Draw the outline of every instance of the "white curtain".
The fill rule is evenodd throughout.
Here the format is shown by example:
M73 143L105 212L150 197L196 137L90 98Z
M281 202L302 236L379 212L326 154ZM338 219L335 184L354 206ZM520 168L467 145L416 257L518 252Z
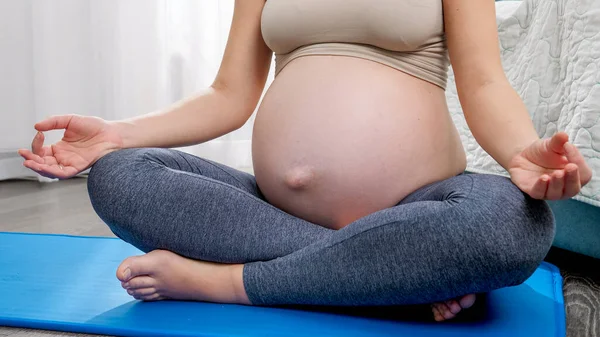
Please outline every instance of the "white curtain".
M71 113L99 116L110 120L121 119L154 111L210 85L218 69L225 46L233 12L233 0L0 0L0 115L0 179L36 175L21 167L22 160L15 155L17 148L28 147L34 134L33 123L50 115ZM251 168L250 146L252 118L242 129L210 142L183 150L241 169ZM58 141L62 133L50 132L48 142Z

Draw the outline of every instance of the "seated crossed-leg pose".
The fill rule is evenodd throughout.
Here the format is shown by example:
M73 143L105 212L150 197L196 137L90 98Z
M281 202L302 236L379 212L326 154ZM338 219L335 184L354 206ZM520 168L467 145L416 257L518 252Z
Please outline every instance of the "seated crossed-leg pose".
M475 294L522 283L534 272L552 244L555 220L545 200L573 197L591 178L591 170L564 132L540 140L520 99L505 78L500 64L493 1L427 0L428 6L417 6L412 3L352 0L316 1L238 0L229 39L216 81L205 91L164 111L117 122L74 115L52 117L37 124L32 150L20 150L25 165L43 175L65 179L91 167L88 183L91 205L117 236L148 254L125 259L116 272L127 292L137 299L150 301L168 299L263 305L299 304L336 306L432 304L435 320L449 319L475 302ZM169 148L205 142L241 127L252 114L263 91L273 51L277 55L276 78L263 99L254 126L252 149L255 176ZM480 145L510 173L510 178L480 174L465 174L466 160L460 139L449 115L444 96L449 48L465 116ZM45 148L43 131L65 129L63 140Z

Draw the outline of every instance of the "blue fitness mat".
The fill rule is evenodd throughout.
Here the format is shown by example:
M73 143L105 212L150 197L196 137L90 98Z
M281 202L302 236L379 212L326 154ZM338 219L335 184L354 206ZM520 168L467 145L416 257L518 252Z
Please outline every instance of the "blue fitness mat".
M378 310L361 308L354 311L339 312L320 309L316 311L303 308L271 308L187 302L160 302L146 303L133 300L121 287L115 276L115 270L122 260L128 256L141 254L138 250L118 239L6 233L0 233L0 326L8 326L125 336L286 336L290 337L309 336L484 336L565 336L565 317L562 293L562 279L556 267L546 263L542 264L530 279L520 286L497 290L490 293L481 301L477 317L455 322L439 323L423 320L408 320L405 315L391 307L378 309L388 314L381 316L375 314Z

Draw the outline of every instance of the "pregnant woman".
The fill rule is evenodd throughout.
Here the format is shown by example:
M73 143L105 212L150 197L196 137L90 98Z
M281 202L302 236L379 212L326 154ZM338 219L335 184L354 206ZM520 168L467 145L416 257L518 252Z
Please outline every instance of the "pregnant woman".
M474 302L476 294L524 282L533 272L548 252L554 236L554 218L545 200L571 198L591 179L591 170L564 132L540 140L524 105L503 74L499 54L494 1L448 0L237 0L225 54L214 83L206 90L165 110L128 120L112 121L74 115L52 117L35 125L38 132L30 150L20 150L26 166L45 176L66 179L90 167L88 190L94 208L115 234L148 254L125 259L116 272L128 294L142 300L178 299L254 305L300 304L346 306L432 304L435 320L449 319ZM276 77L260 105L255 122L252 147L255 176L169 148L202 143L240 128L253 113L263 92L273 53L276 57ZM466 159L459 135L449 115L444 93L449 63L455 71L458 90L468 125L481 146L510 173L510 177L465 173ZM65 129L62 141L43 147L43 131Z

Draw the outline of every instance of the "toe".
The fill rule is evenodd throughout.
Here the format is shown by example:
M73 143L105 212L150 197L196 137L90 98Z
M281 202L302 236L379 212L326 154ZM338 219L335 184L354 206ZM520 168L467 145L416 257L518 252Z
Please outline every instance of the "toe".
M154 294L143 296L134 297L136 298L136 299L144 301L158 301L166 299L158 294L159 293L154 293Z
M464 309L470 308L475 302L476 298L475 294L470 294L462 297L459 301L460 306Z
M450 310L444 303L436 303L434 304L433 304L432 308L436 309L440 317L440 319L436 318L437 321L441 321L454 318L455 316ZM434 314L435 316L435 312L434 310Z
M127 288L125 289L131 289L150 288L155 286L157 281L153 278L148 276L139 276L133 278L128 282L123 285Z
M143 288L139 289L130 289L126 292L132 296L137 297L141 297L150 296L156 294L157 292L155 288Z
M136 263L136 259L139 257L135 256L137 257L129 257L124 260L119 266L116 273L117 278L122 282L128 282L131 278L135 276L132 271L132 265L133 267Z
M451 311L449 307L444 303L439 303L440 312L446 320L451 319L455 317L455 316Z
M150 274L153 266L152 259L147 259L146 256L135 256L125 259L117 269L117 278L122 282L127 282L134 278L138 276L146 275Z
M450 300L445 303L446 305L449 309L451 313L455 315L459 313L462 309L458 302L455 300Z
M431 306L435 321L440 322L444 320L444 318L439 311L437 305L434 304Z

